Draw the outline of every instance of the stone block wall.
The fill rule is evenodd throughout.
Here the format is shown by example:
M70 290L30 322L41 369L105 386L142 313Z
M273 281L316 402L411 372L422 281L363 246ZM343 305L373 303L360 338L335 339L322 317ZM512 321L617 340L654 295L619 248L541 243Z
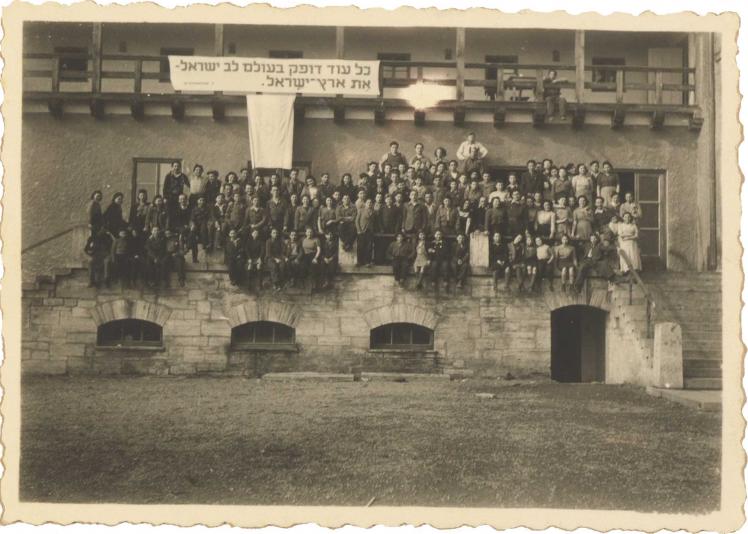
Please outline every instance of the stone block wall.
M434 330L434 350L445 365L458 361L477 375L496 376L505 375L550 374L551 332L551 310L580 303L612 311L607 327L608 358L630 358L625 349L640 335L620 307L611 309L617 292L629 294L624 287L609 293L604 282L594 281L588 294L573 297L558 290L531 296L492 290L490 277L472 276L466 288L449 293L398 288L390 275L364 272L340 274L333 290L313 294L307 289L294 289L278 294L264 291L259 297L230 285L226 271L188 271L186 288L164 289L121 289L117 283L110 289L87 288L87 271L74 268L70 273L25 288L23 299L23 370L27 373L61 374L66 373L145 373L168 375L237 371L246 368L267 370L308 371L348 373L360 363L369 350L370 330L380 325L396 322L414 323ZM246 352L231 349L231 328L258 320L278 322L295 328L297 352L256 354L260 362L249 362ZM97 347L97 327L109 321L128 318L143 319L163 326L163 348L146 350ZM618 373L618 379L637 382L642 375ZM622 367L611 361L607 366L613 370Z

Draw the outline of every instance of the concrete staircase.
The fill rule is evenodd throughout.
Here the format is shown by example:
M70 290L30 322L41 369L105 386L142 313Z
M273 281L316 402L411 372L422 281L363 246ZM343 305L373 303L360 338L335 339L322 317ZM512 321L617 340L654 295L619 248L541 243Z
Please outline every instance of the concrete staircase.
M721 273L704 273L670 272L668 273L647 273L643 275L643 280L654 296L656 304L655 317L657 321L672 321L680 324L682 331L683 348L684 388L689 389L722 389L722 336Z

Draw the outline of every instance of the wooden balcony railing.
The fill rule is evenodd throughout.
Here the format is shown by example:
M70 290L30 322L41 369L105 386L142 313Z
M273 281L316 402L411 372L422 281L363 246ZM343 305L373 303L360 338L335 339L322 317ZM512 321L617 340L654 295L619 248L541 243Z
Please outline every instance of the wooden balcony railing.
M584 122L584 109L612 112L611 126L616 127L622 125L627 109L652 114L653 127L662 126L665 113L689 114L689 124L698 128L702 121L699 108L691 103L696 101L695 69L639 66L488 63L459 63L455 61L380 61L380 97L330 98L301 97L300 105L326 103L331 106L372 107L373 103L383 109L390 107L417 108L403 90L418 84L445 86L444 97L429 107L456 110L462 108L504 110L508 109L523 110L533 113L533 123L544 121L545 107L540 105L546 85L545 76L550 69L558 72L555 86L561 89L575 124ZM99 57L89 54L28 53L24 55L24 99L50 102L50 111L63 100L123 100L137 103L146 100L175 102L175 92L169 82L168 57L159 55L103 54ZM205 102L208 95L218 105L241 102L241 96L215 93L176 96L180 102ZM81 67L85 59L86 70L72 68L76 59ZM480 92L470 88L483 88Z

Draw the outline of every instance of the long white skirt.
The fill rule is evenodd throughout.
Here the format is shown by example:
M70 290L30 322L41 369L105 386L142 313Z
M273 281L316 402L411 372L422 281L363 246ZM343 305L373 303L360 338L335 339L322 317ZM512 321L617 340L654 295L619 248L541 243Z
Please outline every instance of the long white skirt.
M619 240L619 249L627 254L635 271L639 271L642 269L640 252L638 242L635 238L634 240ZM621 255L620 260L620 268L621 272L626 273L629 271L629 267Z

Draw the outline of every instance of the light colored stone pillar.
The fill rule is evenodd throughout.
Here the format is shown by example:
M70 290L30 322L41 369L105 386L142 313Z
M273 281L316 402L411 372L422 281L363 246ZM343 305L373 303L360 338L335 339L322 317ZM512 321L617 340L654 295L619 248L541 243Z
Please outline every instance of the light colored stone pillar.
M655 324L653 356L654 386L672 389L683 389L683 357L681 328L679 324L671 322L664 322Z
M484 269L489 267L489 239L488 234L481 232L473 232L470 236L470 266L474 268L479 267Z

